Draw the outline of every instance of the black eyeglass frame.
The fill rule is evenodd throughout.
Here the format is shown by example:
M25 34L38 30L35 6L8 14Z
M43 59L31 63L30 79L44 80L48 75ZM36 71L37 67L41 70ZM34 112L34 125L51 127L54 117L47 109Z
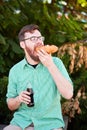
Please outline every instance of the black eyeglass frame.
M41 39L43 42L45 39L45 37L43 36L35 37L37 36L31 36L33 37L23 39L22 41L29 40L34 41L38 41L36 40ZM36 39L35 40L35 38L36 38Z

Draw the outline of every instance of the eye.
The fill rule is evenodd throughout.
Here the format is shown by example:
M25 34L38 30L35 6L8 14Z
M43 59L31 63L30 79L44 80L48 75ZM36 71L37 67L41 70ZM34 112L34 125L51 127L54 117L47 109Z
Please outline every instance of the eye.
M38 39L38 37L31 37L30 40L33 41Z

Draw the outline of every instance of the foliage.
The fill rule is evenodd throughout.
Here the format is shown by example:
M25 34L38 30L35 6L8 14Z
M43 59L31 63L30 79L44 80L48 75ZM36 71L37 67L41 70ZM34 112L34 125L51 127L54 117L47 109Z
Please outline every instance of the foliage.
M87 41L85 40L81 41L83 40L79 41L75 43L69 43L65 44L60 47L59 46L58 55L59 57L63 58L67 55L70 57L66 62L68 61L70 63L68 65L65 63L66 64L68 68L70 73L74 73L79 70L83 65L86 70L87 68L87 48L86 43Z
M87 7L87 1L85 0L78 0L78 3L81 4L82 7Z
M83 43L85 42L77 42L78 40L82 40L87 37L87 23L85 23L81 22L82 17L78 18L78 13L81 17L80 13L81 14L80 12L84 10L86 12L87 12L86 8L81 7L79 1L76 2L75 0L72 1L68 0L66 6L62 4L58 3L61 1L57 0L52 0L50 4L47 2L43 3L43 0L31 0L33 1L25 0L1 0L0 3L0 55L0 105L0 123L8 123L11 118L11 114L8 110L7 108L5 99L8 75L9 69L16 63L23 58L24 55L23 52L19 46L17 34L23 25L34 23L39 25L43 35L45 36L45 44L53 44L57 45L60 49L59 53L60 53L61 50L61 56L58 54L63 61L67 69L70 73L70 74L75 86L75 97L77 93L77 92L82 85L83 84L87 89L86 85L87 81L87 71L85 67L86 63L86 62L82 54L86 52L86 47ZM83 116L86 115L86 109L85 105L86 103L86 99L85 101L81 98L80 100L79 98L82 115L77 118L79 118L83 119ZM67 49L63 50L65 46L66 48ZM81 59L84 59L82 63ZM85 53L84 56L86 57Z
M87 86L81 86L78 91L77 90L76 96L75 96L69 100L68 101L64 101L62 104L62 111L63 115L67 115L69 117L69 121L73 120L72 119L73 117L74 119L76 115L79 115L80 119L81 118L83 114L83 117L85 113L86 115L87 100L86 102L87 98L87 91L85 91L86 87Z
M78 23L78 21L74 20L73 17L69 16L68 19L67 19L64 14L61 18L57 13L59 10L60 12L60 8L57 4L56 1L52 1L52 3L51 4L45 3L39 0L32 0L32 2L31 2L24 0L18 1L20 0L10 0L6 1L2 1L0 4L0 13L1 11L0 18L0 53L1 51L0 58L0 64L1 76L6 75L7 75L10 68L13 65L23 57L23 53L18 44L18 40L17 36L19 31L22 26L26 24L35 23L39 25L42 31L42 34L46 37L45 44L56 44L57 46L61 45L66 42L71 41L82 39L84 30L83 27L84 26L82 23ZM37 5L38 2L38 7Z
M84 41L78 41L76 45L76 42L72 44L68 43L63 45L59 48L58 55L63 61L66 66L67 69L70 74L71 77L74 85L74 97L73 95L72 99L68 100L64 100L63 98L62 103L62 109L63 115L68 115L69 119L69 121L73 122L73 118L77 118L79 121L76 122L80 125L79 126L81 125L81 128L79 129L83 130L85 128L87 117L86 115L87 111L87 68L86 63L87 65L86 61L87 51L86 52L87 47L86 44L86 40L82 40ZM66 59L66 54L68 58L68 60L64 60ZM72 128L75 129L76 129L76 127ZM84 126L83 128L83 124L84 122Z
M6 103L6 98L5 100L6 93L7 87L6 89L7 83L8 78L5 76L2 78L0 78L0 123L3 123L8 124L12 116L12 114L8 109Z
M69 120L70 122L73 117L74 119L76 114L81 114L81 111L79 99L81 96L81 89L80 89L77 94L76 97L69 99L71 100L65 101L62 103L62 114L68 116Z

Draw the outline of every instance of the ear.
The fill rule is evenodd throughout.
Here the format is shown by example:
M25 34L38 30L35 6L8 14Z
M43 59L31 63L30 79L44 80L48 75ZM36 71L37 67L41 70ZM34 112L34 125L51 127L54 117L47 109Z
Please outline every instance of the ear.
M20 42L20 46L23 50L25 48L25 44L24 41L22 41Z

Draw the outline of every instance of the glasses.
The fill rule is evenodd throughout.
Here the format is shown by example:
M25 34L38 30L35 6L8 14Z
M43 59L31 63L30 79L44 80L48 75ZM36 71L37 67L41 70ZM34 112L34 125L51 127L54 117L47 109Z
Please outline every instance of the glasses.
M28 40L32 40L30 41L35 42L39 40L44 41L45 39L46 38L42 36L36 37L37 36L32 36L32 37L24 39L23 40L23 41Z

